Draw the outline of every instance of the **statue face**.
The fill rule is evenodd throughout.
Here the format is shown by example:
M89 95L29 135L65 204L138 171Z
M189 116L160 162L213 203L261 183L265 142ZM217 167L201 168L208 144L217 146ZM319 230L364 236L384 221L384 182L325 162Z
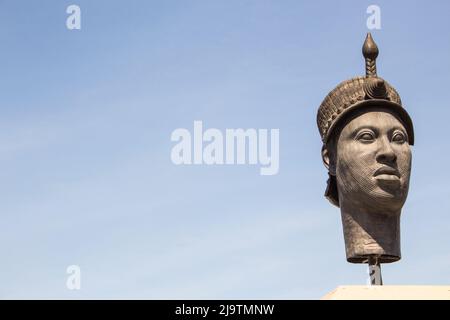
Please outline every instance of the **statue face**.
M398 212L404 204L408 192L411 163L411 151L406 130L402 123L388 110L376 109L361 114L350 120L341 131L337 142L336 167L336 177L340 202L346 202L362 209L372 209L381 213Z

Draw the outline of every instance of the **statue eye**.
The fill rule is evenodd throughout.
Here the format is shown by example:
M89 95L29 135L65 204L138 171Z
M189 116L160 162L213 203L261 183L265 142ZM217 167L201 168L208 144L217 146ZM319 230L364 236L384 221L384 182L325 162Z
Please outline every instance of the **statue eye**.
M397 131L393 133L392 140L392 141L398 143L403 143L407 141L406 136L403 132Z
M375 136L373 132L367 131L363 131L357 135L356 139L362 142L367 143L372 142L375 138Z

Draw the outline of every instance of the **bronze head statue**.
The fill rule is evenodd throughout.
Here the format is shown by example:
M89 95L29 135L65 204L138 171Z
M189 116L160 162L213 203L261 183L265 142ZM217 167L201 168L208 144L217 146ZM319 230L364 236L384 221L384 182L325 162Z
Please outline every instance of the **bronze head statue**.
M354 78L341 83L327 95L318 110L317 121L323 144L322 157L329 174L328 185L325 194L329 201L340 208L344 233L347 261L354 263L365 263L374 258L379 263L395 262L401 258L400 243L400 214L408 193L411 164L411 146L414 142L414 134L412 120L402 105L399 94L389 83L377 76L376 63L378 49L369 32L363 46L363 53L366 63L366 76Z

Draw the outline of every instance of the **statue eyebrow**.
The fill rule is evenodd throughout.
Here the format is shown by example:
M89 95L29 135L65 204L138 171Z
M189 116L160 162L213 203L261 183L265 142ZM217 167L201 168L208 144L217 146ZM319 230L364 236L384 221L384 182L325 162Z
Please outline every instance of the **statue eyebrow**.
M388 131L391 133L395 131L395 130L399 130L406 134L407 134L407 133L404 127L400 126L396 126Z
M371 125L361 125L352 131L352 136L355 137L361 130L365 129L369 129L373 131L374 133L378 135L379 133L379 129Z

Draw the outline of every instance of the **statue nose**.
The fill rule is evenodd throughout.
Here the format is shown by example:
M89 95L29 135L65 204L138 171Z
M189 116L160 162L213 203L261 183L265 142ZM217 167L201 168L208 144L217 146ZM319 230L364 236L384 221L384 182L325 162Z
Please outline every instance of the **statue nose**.
M380 149L377 155L376 160L381 163L395 163L397 159L396 153L394 151L389 141L383 141L381 144Z

